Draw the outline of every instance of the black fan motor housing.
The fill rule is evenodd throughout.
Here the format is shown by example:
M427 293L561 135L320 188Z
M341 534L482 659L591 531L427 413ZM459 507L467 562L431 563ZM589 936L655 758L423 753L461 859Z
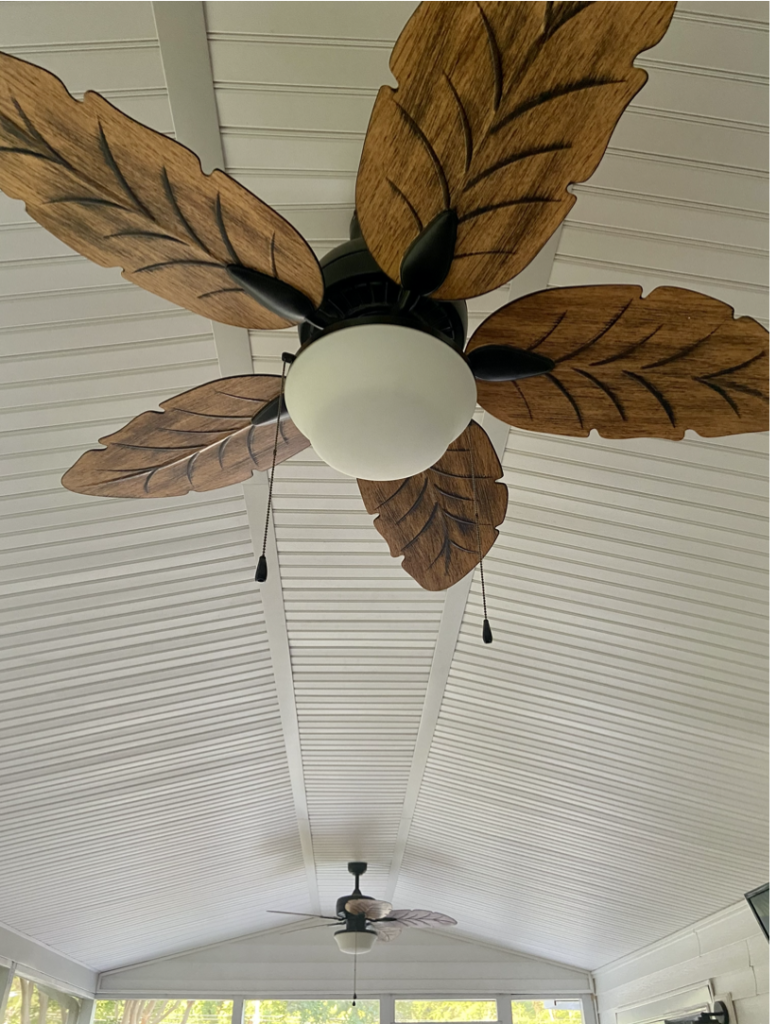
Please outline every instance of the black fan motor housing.
M321 262L325 288L323 300L315 315L317 326L305 321L298 328L301 345L305 346L334 331L359 324L388 323L401 325L431 334L460 352L465 348L467 328L467 307L464 301L444 302L425 296L410 295L383 273L367 248L363 238L358 236L332 250Z

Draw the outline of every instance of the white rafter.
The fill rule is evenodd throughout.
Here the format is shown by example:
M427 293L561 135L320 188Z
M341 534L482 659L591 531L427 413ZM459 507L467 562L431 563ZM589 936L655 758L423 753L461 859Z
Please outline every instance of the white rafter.
M208 45L203 3L186 0L182 2L152 2L176 138L197 153L206 172L225 167ZM307 801L287 628L275 537L271 517L266 552L270 576L262 587L261 595L285 742L291 786L312 910L320 913L319 896ZM224 376L252 374L253 366L249 335L245 329L213 322L212 326L220 372ZM269 494L267 473L261 473L243 485L253 548L257 558L261 549Z
M405 798L389 874L386 899L391 900L396 888L436 726L445 690L473 580L478 570L473 570L469 575L447 591L414 751ZM547 288L562 229L559 228L532 262L511 284L510 300ZM486 413L483 422L500 462L504 454L510 430L510 426Z

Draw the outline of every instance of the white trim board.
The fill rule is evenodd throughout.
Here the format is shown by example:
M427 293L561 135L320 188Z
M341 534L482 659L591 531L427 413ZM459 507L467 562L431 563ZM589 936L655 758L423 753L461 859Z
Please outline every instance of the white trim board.
M215 96L203 5L199 0L178 2L153 2L153 7L176 139L195 150L207 172L225 165ZM311 831L309 819L287 629L276 543L271 521L266 552L270 576L257 595L264 605L265 621L279 704L292 792L312 910L319 913L320 907ZM220 371L223 376L254 374L248 330L213 322L212 326ZM268 496L267 474L259 474L243 486L255 558L260 554Z
M447 591L431 668L411 766L388 879L385 898L391 902L394 897L435 731L466 608L474 580L480 580L476 569ZM559 227L529 266L511 282L510 301L547 288L563 228ZM489 435L498 458L502 461L511 427L485 412L483 426Z

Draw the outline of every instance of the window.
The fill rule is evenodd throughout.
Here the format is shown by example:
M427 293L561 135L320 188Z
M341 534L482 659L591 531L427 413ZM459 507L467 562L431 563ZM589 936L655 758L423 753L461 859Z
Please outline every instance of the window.
M582 1007L579 1000L557 999L559 1000L512 1000L512 1024L583 1024Z
M380 1024L380 1000L357 1000L356 1006L352 1006L351 1000L246 1000L244 1007L244 1024Z
M450 1022L496 1022L498 1018L496 1000L406 1000L396 999L394 1019L397 1024L421 1024L421 1022L439 1022L443 1024Z
M232 1000L190 1000L128 999L126 1000L100 1000L95 1003L94 1024L168 1024L231 1024Z
M80 1000L38 983L16 976L12 981L5 1014L6 1024L75 1024L80 1008Z

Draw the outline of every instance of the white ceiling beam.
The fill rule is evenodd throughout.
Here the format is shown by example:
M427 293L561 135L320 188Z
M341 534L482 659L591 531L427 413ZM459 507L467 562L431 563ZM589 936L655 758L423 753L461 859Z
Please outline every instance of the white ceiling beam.
M186 0L182 2L152 2L176 138L199 156L204 170L209 173L216 168L225 168L203 4ZM312 911L320 913L319 896L305 785L287 627L275 537L271 518L266 552L270 577L256 593L262 601L285 742L293 799ZM213 322L212 326L220 372L224 377L254 373L249 334L245 329ZM267 473L261 473L243 486L254 553L257 558L261 549L269 493Z
M386 899L392 900L398 881L436 727L448 678L476 570L470 574L446 592L437 643L435 648L402 812L388 879ZM510 291L510 301L547 288L563 228L559 228L527 268L512 281ZM486 412L483 423L501 462L510 432L509 426Z
M0 963L11 967L12 971L63 990L82 996L90 997L94 994L97 984L97 973L85 965L65 955L41 942L5 926L0 926ZM0 971L0 981L2 981L2 971Z

